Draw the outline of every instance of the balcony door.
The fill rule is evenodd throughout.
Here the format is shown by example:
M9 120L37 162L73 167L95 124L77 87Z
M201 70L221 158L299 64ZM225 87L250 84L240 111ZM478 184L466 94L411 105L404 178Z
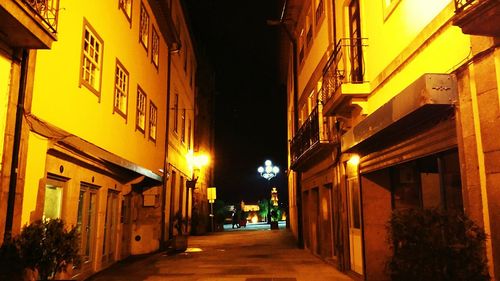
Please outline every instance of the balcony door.
M351 69L350 78L353 83L359 82L359 83L363 82L363 66L362 43L361 26L360 13L359 0L352 0L349 5L349 25L350 47L350 59Z

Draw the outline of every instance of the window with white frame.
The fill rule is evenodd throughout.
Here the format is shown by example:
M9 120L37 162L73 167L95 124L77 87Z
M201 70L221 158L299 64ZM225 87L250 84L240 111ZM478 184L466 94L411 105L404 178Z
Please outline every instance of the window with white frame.
M114 106L114 111L125 117L127 116L128 89L129 79L129 73L117 59L115 73Z
M136 128L143 133L145 132L146 109L147 97L143 90L139 87L138 86L137 93L137 97L136 118Z
M149 119L149 138L154 141L156 141L157 135L157 108L150 100Z
M132 11L132 0L119 0L119 7L124 13L128 20L131 21Z
M154 27L152 29L152 41L151 58L152 62L155 66L157 69L159 65L159 36L156 31Z
M80 79L80 85L84 85L97 95L100 95L101 77L102 62L103 44L103 40L99 37L94 29L90 25L87 21L84 21L83 41L82 52L82 61Z
M140 41L143 46L144 46L146 50L148 49L149 37L149 26L150 22L149 15L144 5L144 4L141 3L140 19L139 36Z

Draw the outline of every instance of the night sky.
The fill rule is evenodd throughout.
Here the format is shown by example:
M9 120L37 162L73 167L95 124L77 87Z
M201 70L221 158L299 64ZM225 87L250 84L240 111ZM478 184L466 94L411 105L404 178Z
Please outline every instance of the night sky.
M249 204L261 199L270 197L270 189L266 180L259 176L257 168L263 165L267 158L280 168L279 176L271 180L272 186L278 187L280 202L287 202L287 191L285 174L286 166L286 95L283 87L278 83L278 39L280 30L275 26L266 26L266 19L279 19L280 9L278 0L260 0L246 1L224 0L187 0L187 7L193 35L199 48L205 49L216 72L216 87L215 146L216 154L213 159L215 168L215 185L217 189L217 198L223 199L226 204L235 203L243 200Z

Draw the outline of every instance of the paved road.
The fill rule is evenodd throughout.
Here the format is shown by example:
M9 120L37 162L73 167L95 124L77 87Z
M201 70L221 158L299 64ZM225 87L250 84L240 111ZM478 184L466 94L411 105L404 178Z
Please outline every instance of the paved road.
M353 281L349 277L339 272L305 250L297 249L290 233L286 230L267 230L260 226L248 226L246 230L242 228L203 236L189 236L189 247L187 252L173 255L162 253L155 254L141 259L131 259L118 263L110 268L92 277L87 281L214 281L332 281Z

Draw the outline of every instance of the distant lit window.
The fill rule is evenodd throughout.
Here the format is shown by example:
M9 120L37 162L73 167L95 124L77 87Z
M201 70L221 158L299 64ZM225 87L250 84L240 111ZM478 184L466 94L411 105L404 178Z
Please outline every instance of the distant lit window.
M149 37L149 27L150 21L149 16L143 4L141 4L140 23L139 35L140 41L145 48L148 49Z
M82 60L80 81L80 85L84 85L97 95L99 95L101 82L102 57L103 47L103 43L102 39L98 36L94 29L85 21L84 24L83 45L82 48Z
M131 21L132 11L132 0L119 0L119 7L124 13L129 21Z
M174 105L174 109L173 107L174 113L174 122L173 131L177 133L178 131L178 119L179 101L179 95L177 94L175 94Z
M181 142L185 142L186 138L185 140L186 132L185 133L186 125L186 108L182 109L181 118L181 130L180 134Z
M157 108L151 101L150 103L150 107L149 126L149 138L154 141L156 141L157 135Z
M147 96L146 95L142 90L140 87L138 87L137 94L136 121L136 128L143 133L145 132L146 111Z
M129 75L128 73L121 63L117 60L115 72L115 78L114 101L114 111L125 117L127 116L127 109L128 93Z
M152 30L152 44L151 57L152 61L156 68L158 68L159 64L159 37L154 27Z

